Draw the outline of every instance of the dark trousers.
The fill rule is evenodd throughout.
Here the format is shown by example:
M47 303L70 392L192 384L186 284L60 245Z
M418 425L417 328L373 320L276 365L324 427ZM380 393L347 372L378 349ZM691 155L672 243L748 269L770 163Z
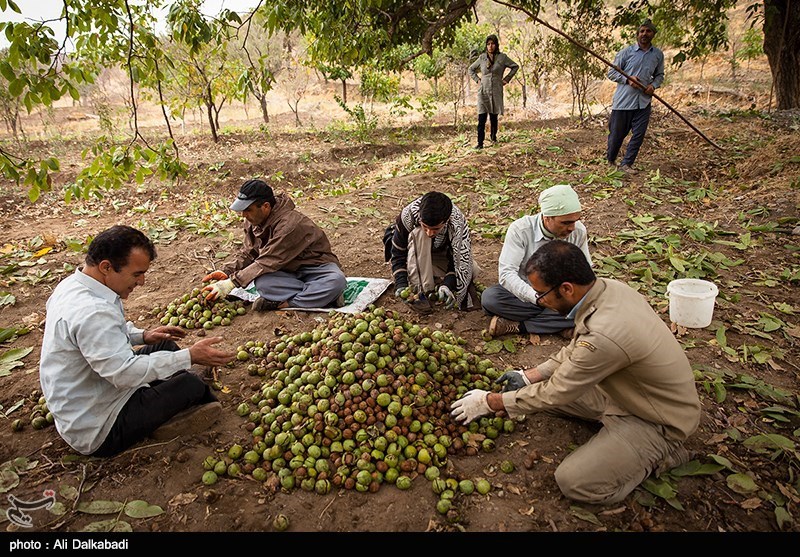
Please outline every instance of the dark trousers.
M632 166L638 154L648 127L652 106L648 104L646 108L630 110L612 110L609 120L609 130L607 152L607 159L611 164L615 162L624 140L628 133L632 133L631 138L628 143L621 165L627 165Z
M193 406L213 402L217 400L203 380L191 373L181 371L166 380L152 382L149 387L139 388L130 398L122 409L104 442L92 455L100 457L112 456L139 442L178 413ZM153 345L148 345L136 350L136 354L147 354L163 350L176 351L180 348L174 341L163 341Z
M480 113L478 119L478 124L477 128L478 138L478 145L483 146L485 135L485 127L488 115L490 122L490 137L492 141L497 141L498 121L498 114Z
M521 300L498 283L484 290L481 296L482 309L489 315L495 315L519 323L521 333L550 334L574 327L574 321L550 309L543 308L531 303Z

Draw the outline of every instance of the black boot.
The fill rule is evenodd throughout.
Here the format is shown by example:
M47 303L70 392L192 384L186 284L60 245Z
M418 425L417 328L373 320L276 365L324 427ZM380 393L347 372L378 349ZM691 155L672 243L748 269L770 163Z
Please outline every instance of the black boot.
M478 135L476 149L482 149L484 144L485 134L485 126L482 126L479 124L477 132Z
M498 121L498 116L493 113L490 117L490 138L493 143L497 143Z

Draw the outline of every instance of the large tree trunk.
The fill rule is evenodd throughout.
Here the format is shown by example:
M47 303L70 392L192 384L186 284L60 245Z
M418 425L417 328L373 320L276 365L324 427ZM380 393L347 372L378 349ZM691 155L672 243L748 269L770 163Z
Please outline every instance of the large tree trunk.
M764 0L765 19L763 28L764 34L764 50L767 56L771 70L777 101L777 109L782 110L800 108L800 0Z

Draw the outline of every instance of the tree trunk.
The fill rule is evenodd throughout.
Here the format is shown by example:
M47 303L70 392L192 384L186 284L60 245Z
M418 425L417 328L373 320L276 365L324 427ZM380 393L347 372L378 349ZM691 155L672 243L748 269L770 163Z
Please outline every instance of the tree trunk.
M347 105L347 88L346 79L342 79L342 95L343 103Z
M764 50L768 59L773 79L773 84L777 99L777 109L782 110L800 108L800 1L794 0L765 0L764 5L765 20L763 29L764 33Z
M266 98L266 94L258 98L262 114L262 117L265 123L269 124L269 117L267 103Z
M525 82L523 82L522 87L522 103L523 109L525 109L527 105L527 87Z
M215 125L213 107L211 103L207 101L206 103L207 111L207 115L212 136L214 142L217 143L219 138L218 137L217 130Z

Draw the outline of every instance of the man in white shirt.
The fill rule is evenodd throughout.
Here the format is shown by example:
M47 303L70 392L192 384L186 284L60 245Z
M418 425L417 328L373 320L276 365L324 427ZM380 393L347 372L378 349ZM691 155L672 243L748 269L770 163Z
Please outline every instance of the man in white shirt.
M221 406L202 379L186 371L193 363L211 366L224 365L234 357L233 353L214 348L220 337L202 339L189 348L180 350L174 341L186 335L180 327L162 326L149 330L137 329L131 321L126 322L122 303L136 287L144 284L144 276L156 254L153 244L143 233L133 228L119 225L102 232L90 243L84 266L58 284L47 303L47 315L40 362L40 384L60 435L76 451L91 456L113 456L150 435L155 439L167 439L204 430L214 423L220 414Z
M525 272L525 265L536 250L553 239L565 240L579 247L591 265L591 258L588 248L588 232L580 221L582 209L578 196L571 186L563 184L550 187L542 192L539 197L540 212L534 215L527 215L511 223L506 233L499 260L499 283L486 289L481 297L482 308L492 317L487 330L492 337L510 334L547 334L558 333L569 337L575 321L538 305L536 292L532 287Z

